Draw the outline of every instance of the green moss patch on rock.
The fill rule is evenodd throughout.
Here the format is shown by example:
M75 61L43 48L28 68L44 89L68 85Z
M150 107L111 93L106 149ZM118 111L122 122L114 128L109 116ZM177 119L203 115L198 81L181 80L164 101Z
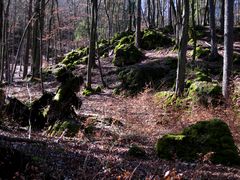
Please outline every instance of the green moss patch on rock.
M209 153L212 153L212 157L211 155L209 161L216 164L233 165L240 165L240 159L238 155L238 151L236 146L235 146L233 138L231 133L226 123L218 119L214 119L212 120L199 122L193 125L186 128L179 134L168 134L159 139L156 144L156 152L160 158L168 159L172 159L177 158L186 161L190 161L190 162L199 160L200 158Z
M123 83L121 83L121 88L122 90L126 90L128 93L133 95L143 90L146 85L151 84L151 86L157 89L157 88L165 74L165 71L163 67L159 65L145 64L140 64L134 66L125 68L120 71L118 75L119 80Z
M113 46L117 46L115 45L119 44L119 42L122 38L130 36L131 36L135 33L132 31L126 31L119 33L115 33L113 37L110 41L110 42Z
M114 51L114 55L113 64L116 66L120 67L128 65L132 65L136 63L140 62L143 56L142 52L132 44L123 44L119 43L115 48Z
M59 136L63 135L69 137L73 137L79 132L80 128L80 124L73 120L69 120L63 121L64 120L58 121L60 120L56 121L53 125L49 126L48 131L47 129L47 133L51 136Z
M160 47L164 47L173 45L173 43L172 39L168 37L161 32L156 30L151 29L147 29L145 30L144 30L142 34L143 34L141 41L141 48L145 49L146 50L150 50L155 49Z
M73 66L79 64L84 63L82 64L86 63L86 58L84 58L88 55L89 51L89 48L87 47L83 48L80 48L72 51L65 55L64 59L60 62L70 68L75 67Z
M199 81L195 81L190 85L188 93L188 96L192 98L193 101L201 104L206 106L210 105L214 105L215 106L219 104L222 96L221 95L221 86L216 82Z
M92 94L97 94L102 92L102 88L99 86L98 86L95 88L88 89L88 88L83 89L82 94L82 95L87 96L94 95Z

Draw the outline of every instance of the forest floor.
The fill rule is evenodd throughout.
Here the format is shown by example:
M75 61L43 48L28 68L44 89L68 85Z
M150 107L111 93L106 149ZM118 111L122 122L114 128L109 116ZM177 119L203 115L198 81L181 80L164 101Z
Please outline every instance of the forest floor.
M83 97L80 91L78 94L81 98L83 103L81 108L76 110L78 115L87 117L86 123L90 122L94 119L98 119L98 123L92 133L88 135L83 132L79 132L77 136L73 138L62 137L52 137L47 135L41 131L35 131L31 132L31 141L24 140L29 138L29 131L25 128L10 124L0 127L0 135L12 138L12 141L8 139L0 141L35 158L36 164L28 167L31 177L37 179L149 179L164 179L165 173L170 173L170 176L176 179L240 179L240 168L234 167L228 167L221 165L214 165L210 163L206 163L200 158L198 162L192 163L182 162L178 160L170 161L162 160L157 157L154 148L154 146L158 138L167 133L176 133L189 125L201 120L206 120L214 118L219 118L225 121L229 126L233 134L237 146L240 147L240 133L239 128L240 120L232 108L219 106L215 108L195 105L188 108L161 108L162 106L154 100L154 91L151 86L147 87L145 91L133 97L118 96L113 94L113 89L119 84L116 74L116 69L111 62L112 58L106 58L101 61L104 75L108 88L103 89L101 93L87 97ZM20 80L13 85L5 87L6 95L16 97L25 102L29 102L30 97L33 99L40 97L41 93L41 86L37 83L27 83ZM164 57L169 56L176 56L176 53L170 49L163 49L165 50L145 51L146 59L142 63L154 60L160 60ZM146 156L142 158L136 158L130 157L127 153L129 148L133 143L143 148L146 152ZM54 81L44 82L45 90L54 92L59 84ZM93 82L94 86L101 84L98 69L93 69ZM85 75L85 66L79 66L77 73ZM16 178L20 178L22 173L16 173Z

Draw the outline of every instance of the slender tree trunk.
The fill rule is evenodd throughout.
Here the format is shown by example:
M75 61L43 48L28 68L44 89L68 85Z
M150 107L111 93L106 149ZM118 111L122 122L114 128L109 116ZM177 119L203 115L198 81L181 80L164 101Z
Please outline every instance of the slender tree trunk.
M168 26L172 27L172 23L173 25L172 20L172 10L170 0L169 0L168 7Z
M87 72L87 82L86 87L87 89L91 89L92 80L91 79L91 70L94 62L96 58L95 56L96 52L96 40L97 22L97 8L98 10L97 4L97 0L92 0L92 12L91 19L92 17L91 24L90 37L89 52L89 56Z
M25 52L24 61L24 67L23 74L23 78L25 78L28 72L29 57L29 53L31 42L30 37L31 39L31 34L32 28L30 24L29 27L27 31L27 39ZM31 19L32 13L32 0L29 1L28 17L28 21L32 20Z
M134 4L135 3L131 2L131 0L128 0L128 6L129 10L128 8L129 12L129 19L128 24L129 22L128 27L128 31L132 31L133 17L133 8Z
M33 34L32 51L32 76L35 77L39 77L40 63L40 53L39 51L40 47L39 34L39 30L40 12L40 1L38 0L35 1L35 6L34 10L37 15L36 14L36 19L33 26Z
M136 29L135 44L136 47L140 48L141 44L141 0L137 0L137 18Z
M192 0L191 6L192 8L192 32L193 44L193 48L192 61L195 61L196 55L197 38L196 33L196 28L195 13L195 0Z
M222 92L224 97L227 98L229 97L229 85L232 68L233 56L233 33L234 17L233 12L234 8L234 1L232 0L225 0L225 11L224 30L224 58L223 73L223 77Z
M203 25L206 26L207 25L207 21L208 17L207 19L208 15L207 17L208 12L208 8L209 0L206 1L206 2L204 14Z
M216 58L218 55L217 45L216 36L215 18L215 4L214 0L210 0L209 2L210 16L210 24L211 40L211 56L212 58Z
M152 0L152 16L151 21L152 27L155 27L155 19L156 9L155 0Z
M54 8L54 0L53 2L52 0L51 7L50 14L51 12L48 25L48 34L51 35L52 31L52 26L53 20L54 16L53 18ZM51 41L51 37L50 37L47 42L47 52L46 56L47 62L49 62L50 54L50 49Z
M186 68L186 59L187 61L186 55L187 49L188 35L189 17L189 0L184 0L184 8L182 25L181 26L182 30L179 49L178 56L178 65L177 69L176 88L176 95L178 96L182 96L184 91L185 76Z
M2 68L2 60L3 62L2 55L2 51L3 43L2 45L3 39L3 30L4 32L3 27L3 25L4 21L3 23L4 9L4 0L0 0L0 71ZM0 80L2 81L2 77Z
M224 32L224 16L225 4L225 0L222 0L221 9L220 22L220 28L221 32Z
M151 18L151 1L149 0L147 0L147 18L149 26L149 28L153 28L152 27L151 21L152 23Z

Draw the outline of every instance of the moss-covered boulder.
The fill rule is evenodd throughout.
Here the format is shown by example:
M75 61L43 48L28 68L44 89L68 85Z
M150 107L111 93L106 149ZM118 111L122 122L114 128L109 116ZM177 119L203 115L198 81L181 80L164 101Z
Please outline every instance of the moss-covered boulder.
M210 105L214 105L215 106L219 104L222 96L221 95L221 86L216 82L198 81L193 81L195 82L191 83L190 88L189 86L188 96L192 98L192 100L206 106Z
M80 64L84 64L86 63L85 58L88 54L89 52L89 48L87 47L83 48L80 48L72 51L65 55L64 59L59 63L66 65L69 68L74 68L75 65Z
M134 32L132 31L123 31L125 32L115 33L113 37L110 41L110 44L114 46L115 47L118 43L119 45L119 41L123 38L130 36L132 37L134 34Z
M140 62L143 56L142 52L132 44L123 44L119 43L115 48L114 51L114 55L113 64L116 66L120 67L128 65L132 65L136 63Z
M161 66L157 64L153 65L154 64L140 64L134 66L125 68L120 71L118 75L119 80L123 83L121 83L121 87L124 91L125 90L130 94L135 94L143 90L146 85L152 85L150 86L154 88L158 89L157 88L165 74L165 69Z
M141 48L145 49L146 50L150 50L155 49L160 47L164 47L173 45L172 39L165 35L161 32L156 30L151 29L147 29L143 31L143 34L141 42Z
M233 138L231 133L226 123L218 119L212 119L214 120L199 122L191 126L184 129L181 133L177 134L168 134L159 139L156 144L156 149L157 153L160 158L168 159L172 159L177 158L186 161L194 161L198 160L206 154L211 153L209 159L212 163L228 165L240 165L240 159L238 155L238 151L236 146L235 146Z

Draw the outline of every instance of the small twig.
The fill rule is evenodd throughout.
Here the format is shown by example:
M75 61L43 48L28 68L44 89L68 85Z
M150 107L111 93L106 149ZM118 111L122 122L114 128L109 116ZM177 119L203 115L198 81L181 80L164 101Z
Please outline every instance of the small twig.
M131 174L131 177L130 175L129 180L132 180L133 175L141 164L141 161L138 165L138 167L137 165Z

